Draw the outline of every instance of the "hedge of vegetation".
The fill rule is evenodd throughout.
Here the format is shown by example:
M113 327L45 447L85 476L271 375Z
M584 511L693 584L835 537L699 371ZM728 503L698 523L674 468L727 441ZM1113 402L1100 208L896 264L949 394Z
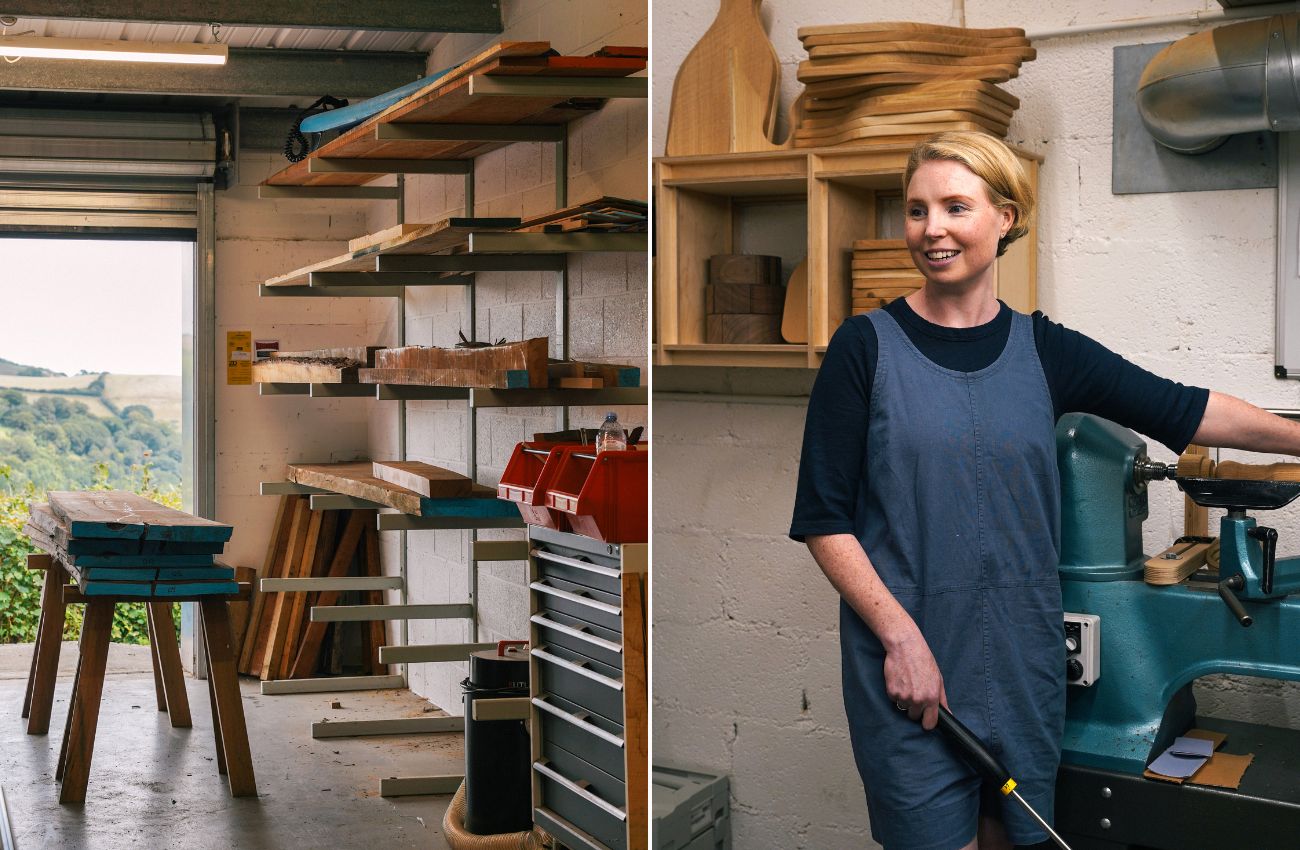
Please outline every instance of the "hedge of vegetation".
M43 496L30 481L20 487L15 487L13 467L0 464L0 551L0 643L34 642L39 621L42 573L29 571L26 565L27 554L38 551L28 540L22 530L28 516L30 503L42 501ZM170 507L180 508L180 492L174 487L159 489L153 482L151 468L146 460L136 466L134 480L110 483L110 468L105 462L94 466L94 481L89 488L60 484L50 489L127 489ZM112 629L112 640L132 644L148 644L148 634L144 604L118 604L116 608ZM79 635L83 612L82 606L68 606L63 633L64 639L74 639ZM179 606L174 606L173 616L179 630Z

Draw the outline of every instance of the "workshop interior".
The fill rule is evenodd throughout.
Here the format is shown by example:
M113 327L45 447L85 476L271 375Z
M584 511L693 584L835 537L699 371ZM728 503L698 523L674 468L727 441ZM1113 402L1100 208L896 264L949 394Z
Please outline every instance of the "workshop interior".
M648 8L644 0L433 0L361 3L19 0L0 11L0 446L0 849L52 848L647 848L649 840L646 587L648 576Z
M1294 3L1160 1L1122 7L1082 2L998 3L969 0L907 4L724 0L719 4L655 3L652 62L655 225L653 374L654 532L652 732L654 770L717 778L707 847L876 848L849 739L842 694L837 596L803 545L788 539L808 393L840 323L906 296L923 283L903 244L902 176L913 143L944 130L977 130L1006 140L1028 175L1039 205L1031 231L997 260L997 296L1018 312L1039 310L1158 375L1232 394L1289 419L1300 419L1300 171L1300 70L1300 12ZM1049 846L1106 850L1295 847L1300 839L1300 470L1295 458L1191 446L1179 457L1149 438L1092 415L1066 413L1055 427L1061 491L1061 650L1067 687L1065 731ZM951 714L939 723L994 786L1013 794L1014 778Z

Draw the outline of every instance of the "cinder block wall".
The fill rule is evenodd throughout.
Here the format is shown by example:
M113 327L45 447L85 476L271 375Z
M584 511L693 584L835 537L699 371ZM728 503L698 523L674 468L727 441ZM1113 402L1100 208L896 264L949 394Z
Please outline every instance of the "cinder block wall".
M644 254L569 254L570 358L639 365L646 380L648 327L647 264ZM584 55L607 45L648 45L648 21L645 4L636 0L610 1L503 2L504 33L488 36L450 35L430 55L430 72L460 63L498 41L548 41L559 53ZM648 192L647 103L643 100L616 100L570 125L567 159L569 205L606 195L645 200ZM556 145L520 142L476 159L474 215L527 217L556 209ZM496 341L554 335L557 273L479 273L476 282L476 339ZM468 531L420 531L407 534L408 601L419 603L464 602L470 597ZM528 602L526 562L483 562L479 566L479 640L524 639L528 634ZM467 413L464 402L411 402L406 405L407 457L465 472ZM496 486L516 443L561 424L556 409L479 410L476 432L479 483ZM406 344L451 347L461 331L470 336L465 288L412 288L405 298ZM406 179L406 221L425 223L466 214L463 177L414 176ZM460 682L467 674L467 663L410 664L411 689L454 714L461 712ZM396 457L398 426L397 402L378 402L372 409L368 439L372 457ZM408 640L414 644L468 642L472 637L466 620L410 622ZM397 314L394 308L374 318L366 333L372 344L395 343ZM401 538L395 533L383 535L385 572L397 573ZM396 223L395 211L389 206L374 209L365 224L370 232ZM569 412L572 425L597 426L607 410L575 408ZM625 426L646 425L646 407L614 408ZM523 539L522 531L482 531L479 539Z
M227 331L248 330L255 339L279 339L282 351L367 344L366 301L362 299L310 298L260 298L257 287L267 279L346 251L346 241L365 228L364 206L340 201L258 200L256 186L287 163L277 152L240 151L238 186L216 193L216 397L217 489L216 518L236 526L225 556L229 563L261 568L276 512L277 498L259 496L259 482L284 480L285 463L347 461L365 452L370 402L358 399L314 400L301 396L259 396L257 386L227 386L225 364Z
M840 694L836 597L804 547L786 540L805 411L803 406L655 400L654 749L657 760L731 774L735 846L832 849L869 847L865 807L850 752ZM1110 190L1112 51L1115 46L1173 41L1195 30L1176 26L1036 41L1039 56L1005 87L1021 99L1008 141L1045 156L1040 178L1039 305L1049 316L1092 336L1135 362L1171 378L1232 393L1264 407L1300 407L1300 385L1273 379L1275 191L1252 190L1113 197ZM782 65L782 116L798 89L795 67L805 55L794 31L806 25L906 19L949 24L953 3L935 1L900 6L875 0L849 6L827 0L767 0L760 11ZM714 16L718 4L668 0L656 4L653 115L654 151L662 154L674 73ZM1217 676L1197 686L1201 712L1278 725L1300 726L1300 697L1292 685ZM967 0L967 27L1019 26L1028 30L1114 21L1135 15L1127 4ZM1155 484L1144 539L1146 552L1160 551L1183 531L1182 497L1172 486ZM1280 554L1300 553L1299 515L1294 509L1265 515L1281 532ZM1169 15L1189 10L1180 0L1143 3L1141 15ZM1152 622L1151 640L1177 640ZM1153 458L1174 460L1164 448L1152 445Z

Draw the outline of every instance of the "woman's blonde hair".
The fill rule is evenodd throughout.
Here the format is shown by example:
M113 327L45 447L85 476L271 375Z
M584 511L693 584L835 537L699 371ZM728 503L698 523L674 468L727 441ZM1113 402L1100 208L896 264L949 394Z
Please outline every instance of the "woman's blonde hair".
M1035 200L1030 182L1018 158L1004 142L988 134L970 131L951 131L937 134L919 143L912 149L903 178L904 193L916 171L924 161L951 160L962 164L985 182L991 204L998 207L1010 206L1014 213L1013 223L1007 234L999 239L997 256L1001 256L1009 245L1027 233L1034 212Z

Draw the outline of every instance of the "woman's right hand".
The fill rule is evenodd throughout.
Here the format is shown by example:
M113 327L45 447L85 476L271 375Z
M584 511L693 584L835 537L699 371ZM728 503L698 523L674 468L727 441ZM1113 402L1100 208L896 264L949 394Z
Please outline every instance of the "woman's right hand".
M887 646L883 672L888 697L913 720L920 720L923 728L928 731L933 729L937 723L939 705L947 706L942 675L931 651L920 630L914 627L905 637Z

